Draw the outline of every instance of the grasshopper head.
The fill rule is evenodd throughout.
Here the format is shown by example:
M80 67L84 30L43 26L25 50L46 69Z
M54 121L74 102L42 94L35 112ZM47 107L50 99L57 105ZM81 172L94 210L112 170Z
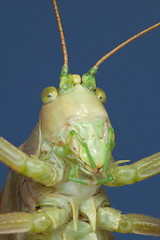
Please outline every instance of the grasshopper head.
M70 83L70 88L60 89L58 91L53 87L46 88L42 93L42 97L43 105L41 110L40 117L41 129L43 138L48 140L53 143L64 146L67 145L70 149L80 160L84 162L90 167L90 163L88 157L84 148L82 144L76 136L71 136L70 133L73 129L87 145L94 162L97 168L101 168L104 166L106 155L106 147L108 136L108 130L111 126L108 115L103 105L102 101L104 101L105 97L104 92L97 88L95 89L88 88L82 81L81 85L81 79L79 75L71 75L72 81L73 84Z
M110 147L110 153L114 145L114 133L107 114L101 102L98 100L97 95L104 100L104 93L96 88L95 75L99 66L108 58L120 49L132 41L160 25L160 23L158 23L149 28L142 31L121 44L105 55L99 60L96 63L87 73L82 76L82 84L80 84L79 80L74 81L72 75L68 73L68 57L66 45L62 26L56 2L56 0L53 0L54 7L60 34L63 53L64 59L64 63L60 77L60 85L59 94L53 89L52 93L48 95L50 99L46 98L47 102L43 98L44 106L42 107L40 120L42 125L42 131L45 137L52 142L64 145L68 143L68 137L71 130L77 136L81 138L81 145L87 144L96 166L100 169L105 163L106 148L107 142ZM75 154L88 164L88 160L84 150L76 141L76 139L72 145L70 139L69 143L70 149L75 152ZM94 126L101 126L99 128Z

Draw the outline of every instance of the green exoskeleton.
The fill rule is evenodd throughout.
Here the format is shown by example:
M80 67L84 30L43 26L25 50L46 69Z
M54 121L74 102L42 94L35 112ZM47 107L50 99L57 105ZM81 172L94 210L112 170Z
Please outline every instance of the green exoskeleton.
M131 233L160 236L160 220L152 217L138 214L123 214L118 210L112 208L108 198L101 185L112 187L127 185L140 181L157 174L160 172L160 153L155 154L139 161L133 164L127 164L127 160L117 161L115 162L112 156L112 151L115 145L114 132L107 113L103 105L106 99L105 93L100 89L96 87L95 74L101 63L122 47L133 40L156 27L160 26L159 23L141 32L117 47L103 57L85 74L81 77L75 73L71 75L68 71L68 59L64 37L56 2L57 1L53 0L56 15L60 33L64 57L64 63L60 77L60 85L58 90L54 87L48 87L44 89L41 96L43 104L40 114L38 123L27 141L17 148L1 137L0 140L0 160L11 168L7 181L0 197L0 240L85 240L113 240L112 232Z

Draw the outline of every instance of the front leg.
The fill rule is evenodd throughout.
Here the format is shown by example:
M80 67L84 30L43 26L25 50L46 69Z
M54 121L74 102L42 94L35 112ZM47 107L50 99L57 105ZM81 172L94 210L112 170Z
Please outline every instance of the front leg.
M104 184L107 186L121 186L136 183L134 182L140 181L160 173L160 152L142 159L130 165L120 166L115 162L114 164L110 165L108 169L113 177L113 181L111 181Z
M28 177L33 179L37 182L41 183L47 186L52 186L61 181L63 177L65 167L63 166L60 168L52 163L44 162L36 157L37 156L29 156L19 149L6 140L4 138L0 137L0 161L1 161L8 166L14 170Z
M98 210L97 215L97 220L100 227L104 229L112 232L114 231L122 233L130 233L146 235L160 236L160 219L158 219L153 217L137 214L126 214L124 215L119 211L109 207L105 207L105 208L100 207Z

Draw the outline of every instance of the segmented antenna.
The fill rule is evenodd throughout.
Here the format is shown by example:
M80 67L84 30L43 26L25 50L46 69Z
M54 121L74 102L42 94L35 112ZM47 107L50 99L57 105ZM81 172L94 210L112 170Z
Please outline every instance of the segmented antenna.
M62 26L59 13L57 5L56 0L52 0L53 2L55 12L58 25L60 35L62 47L64 60L64 65L67 66L68 66L68 57L66 45L64 35Z
M118 46L104 56L99 60L97 62L93 67L93 68L97 68L108 58L120 49L132 41L146 33L153 29L158 27L159 25L160 27L160 22L146 29L132 37Z
M95 73L96 73L99 66L108 58L120 49L129 43L137 38L153 29L158 27L159 25L160 27L160 22L144 30L136 35L132 37L115 48L104 56L99 60L96 63L89 71L82 76L82 83L89 89L93 91L96 89Z

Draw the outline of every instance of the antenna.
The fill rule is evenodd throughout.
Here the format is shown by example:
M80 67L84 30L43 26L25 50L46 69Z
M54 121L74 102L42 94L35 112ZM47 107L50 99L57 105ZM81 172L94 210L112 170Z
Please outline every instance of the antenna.
M89 89L93 91L96 89L95 73L96 73L99 66L108 58L120 49L132 41L146 33L153 29L158 27L159 25L160 27L160 22L144 30L136 35L135 35L126 41L119 45L111 51L105 55L99 60L96 63L89 71L82 76L82 83Z
M160 26L160 22L150 27L135 35L129 39L118 46L104 56L99 60L97 62L93 67L93 68L97 68L108 58L120 49L132 41L139 37L155 28L158 28L156 27Z
M71 89L74 85L72 81L72 77L71 74L68 73L69 69L68 68L68 57L66 45L64 35L62 26L58 9L57 5L56 0L52 0L53 2L55 12L57 20L60 35L62 47L63 52L64 62L60 76L59 93L61 94L65 93Z
M58 25L60 35L62 47L64 60L64 65L68 67L68 57L66 45L64 35L62 26L60 17L57 5L56 0L52 0L53 2L55 12Z

